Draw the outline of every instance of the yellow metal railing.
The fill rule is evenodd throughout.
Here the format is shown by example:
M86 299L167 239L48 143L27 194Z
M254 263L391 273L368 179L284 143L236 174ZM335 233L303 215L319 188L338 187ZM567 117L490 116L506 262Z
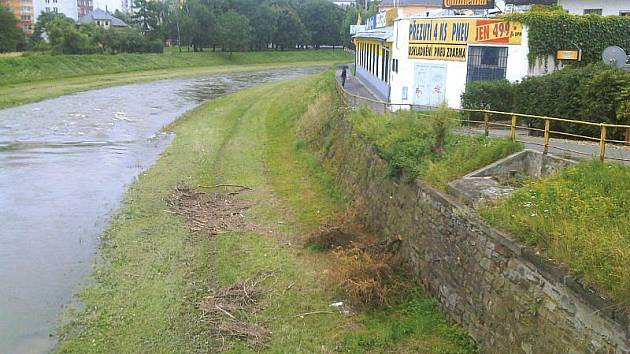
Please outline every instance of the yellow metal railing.
M594 154L555 145L551 142L554 136L563 136L570 137L572 141L589 141L598 144L599 159L604 161L605 159L630 162L630 158L606 156L606 150L608 143L617 146L630 146L630 125L623 125L583 121L553 117L480 109L453 109L460 112L469 113L479 113L483 115L483 120L457 119L462 123L482 125L485 137L489 135L491 127L510 128L510 137L513 141L542 146L544 154L548 154L550 147L565 152L581 155L591 156ZM386 112L391 108L426 109L433 109L437 107L420 106L411 104L396 104L357 95L349 92L337 81L337 88L345 104L349 106L358 106L361 101ZM559 122L598 127L600 135L596 137L560 131L555 131L551 129L552 122ZM543 135L543 144L533 141L525 141L517 139L517 130L533 131ZM544 129L518 125L519 119L538 120L543 121ZM609 129L625 129L626 141L618 140L608 138ZM508 124L490 121L490 115L498 115L506 117Z

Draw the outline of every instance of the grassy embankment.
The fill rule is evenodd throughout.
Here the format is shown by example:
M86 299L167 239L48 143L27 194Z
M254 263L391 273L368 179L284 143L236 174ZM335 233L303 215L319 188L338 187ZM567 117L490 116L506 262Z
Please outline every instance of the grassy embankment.
M453 114L442 110L442 117L438 118L434 115L428 118L426 113L418 113L405 111L387 115L378 114L366 109L362 109L350 115L353 126L359 134L374 145L382 158L390 162L393 174L404 172L411 177L417 177L440 189L446 189L447 183L475 170L523 149L522 145L503 138L474 137L458 135L450 132L456 118ZM441 151L435 151L436 136L440 134L444 134L444 143Z
M448 324L437 310L435 302L416 291L411 295L383 309L364 311L351 316L343 316L336 312L296 317L300 313L330 310L329 303L343 299L335 289L327 286L329 274L336 271L336 260L334 254L311 251L300 246L300 239L324 223L336 223L335 215L344 208L344 198L314 159L296 140L294 129L296 122L319 92L330 92L329 81L312 78L261 86L209 102L184 116L169 128L177 134L173 143L154 166L144 173L130 189L123 205L104 237L101 252L103 261L94 274L97 281L80 295L85 307L68 328L57 352L214 352L224 343L211 340L212 328L202 316L198 305L211 288L229 285L237 279L253 277L261 271L273 271L275 275L262 283L265 291L259 312L252 315L254 321L272 330L271 342L260 351L297 353L347 351L450 353L466 353L474 350L462 330ZM246 215L248 221L258 224L259 232L227 232L211 237L203 233L191 233L182 218L172 213L165 201L176 186L182 183L192 186L234 183L250 186L254 190L240 195L256 205ZM234 353L253 350L241 342L226 337L225 345Z
M94 55L34 55L9 58L0 58L0 108L27 103L71 93L97 88L152 80L226 72L253 70L320 64L328 65L334 63L353 60L350 55L340 50L305 50L303 51L234 53L231 59L228 54L207 52L196 53Z
M609 163L595 161L581 163L554 176L530 182L515 192L513 196L494 205L486 206L480 213L493 224L509 231L526 244L540 248L547 257L568 265L570 269L583 279L584 283L599 289L602 294L610 296L626 308L630 308L630 276L627 272L630 268L630 167Z

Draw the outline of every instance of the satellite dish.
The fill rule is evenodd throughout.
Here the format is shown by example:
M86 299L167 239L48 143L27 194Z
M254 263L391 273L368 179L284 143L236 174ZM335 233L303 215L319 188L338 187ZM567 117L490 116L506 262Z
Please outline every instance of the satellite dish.
M603 61L607 64L614 67L623 68L628 60L628 57L624 49L617 46L610 46L603 51L602 56Z

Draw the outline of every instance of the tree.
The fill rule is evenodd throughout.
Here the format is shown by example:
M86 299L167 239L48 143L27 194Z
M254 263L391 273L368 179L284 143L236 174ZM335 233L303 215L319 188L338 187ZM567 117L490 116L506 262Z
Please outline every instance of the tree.
M251 36L250 36L252 47L260 50L268 47L269 44L272 43L274 34L277 29L278 15L271 6L267 4L263 4L258 6L254 15L253 20L250 20Z
M288 48L292 49L296 47L298 43L302 43L305 38L305 29L299 17L293 9L289 7L280 8L276 30L274 37L274 42L283 50Z
M74 21L64 15L59 14L52 19L47 25L47 32L49 41L55 52L62 54L82 54L94 52L96 48L92 44L90 40L90 30L94 27L86 26L80 31L76 29Z
M230 58L233 51L240 51L246 49L249 43L249 21L247 17L239 14L235 10L230 10L219 19L217 35L219 43L222 49L230 51Z
M17 27L17 20L15 16L11 10L5 7L0 6L0 52L11 52L16 51L18 42L23 39L23 34L21 29Z
M336 5L326 0L309 0L300 5L300 17L305 27L310 42L316 49L323 45L335 45L340 44L340 26L343 14L341 9Z

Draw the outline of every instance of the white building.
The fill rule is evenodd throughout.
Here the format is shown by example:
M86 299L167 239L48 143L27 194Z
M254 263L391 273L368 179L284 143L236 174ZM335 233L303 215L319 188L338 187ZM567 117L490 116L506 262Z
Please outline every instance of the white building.
M78 18L78 9L77 0L33 0L33 12L36 21L41 13L48 12L57 13L61 13L75 20L79 19Z
M393 26L360 33L355 36L356 52L356 74L377 96L395 105L400 104L402 108L407 105L436 106L444 102L455 108L460 107L461 97L468 82L479 80L504 79L515 81L523 79L529 72L527 33L519 23L509 23L499 19L463 16L430 18L417 16L399 18L393 21Z
M606 16L611 15L615 15L630 16L630 0L559 0L558 3L565 9L572 13L581 15L584 14L588 14L592 13Z
M61 13L76 21L81 17L96 8L102 7L112 12L123 7L124 1L118 0L33 0L33 9L34 21L36 21L40 14L46 12Z

